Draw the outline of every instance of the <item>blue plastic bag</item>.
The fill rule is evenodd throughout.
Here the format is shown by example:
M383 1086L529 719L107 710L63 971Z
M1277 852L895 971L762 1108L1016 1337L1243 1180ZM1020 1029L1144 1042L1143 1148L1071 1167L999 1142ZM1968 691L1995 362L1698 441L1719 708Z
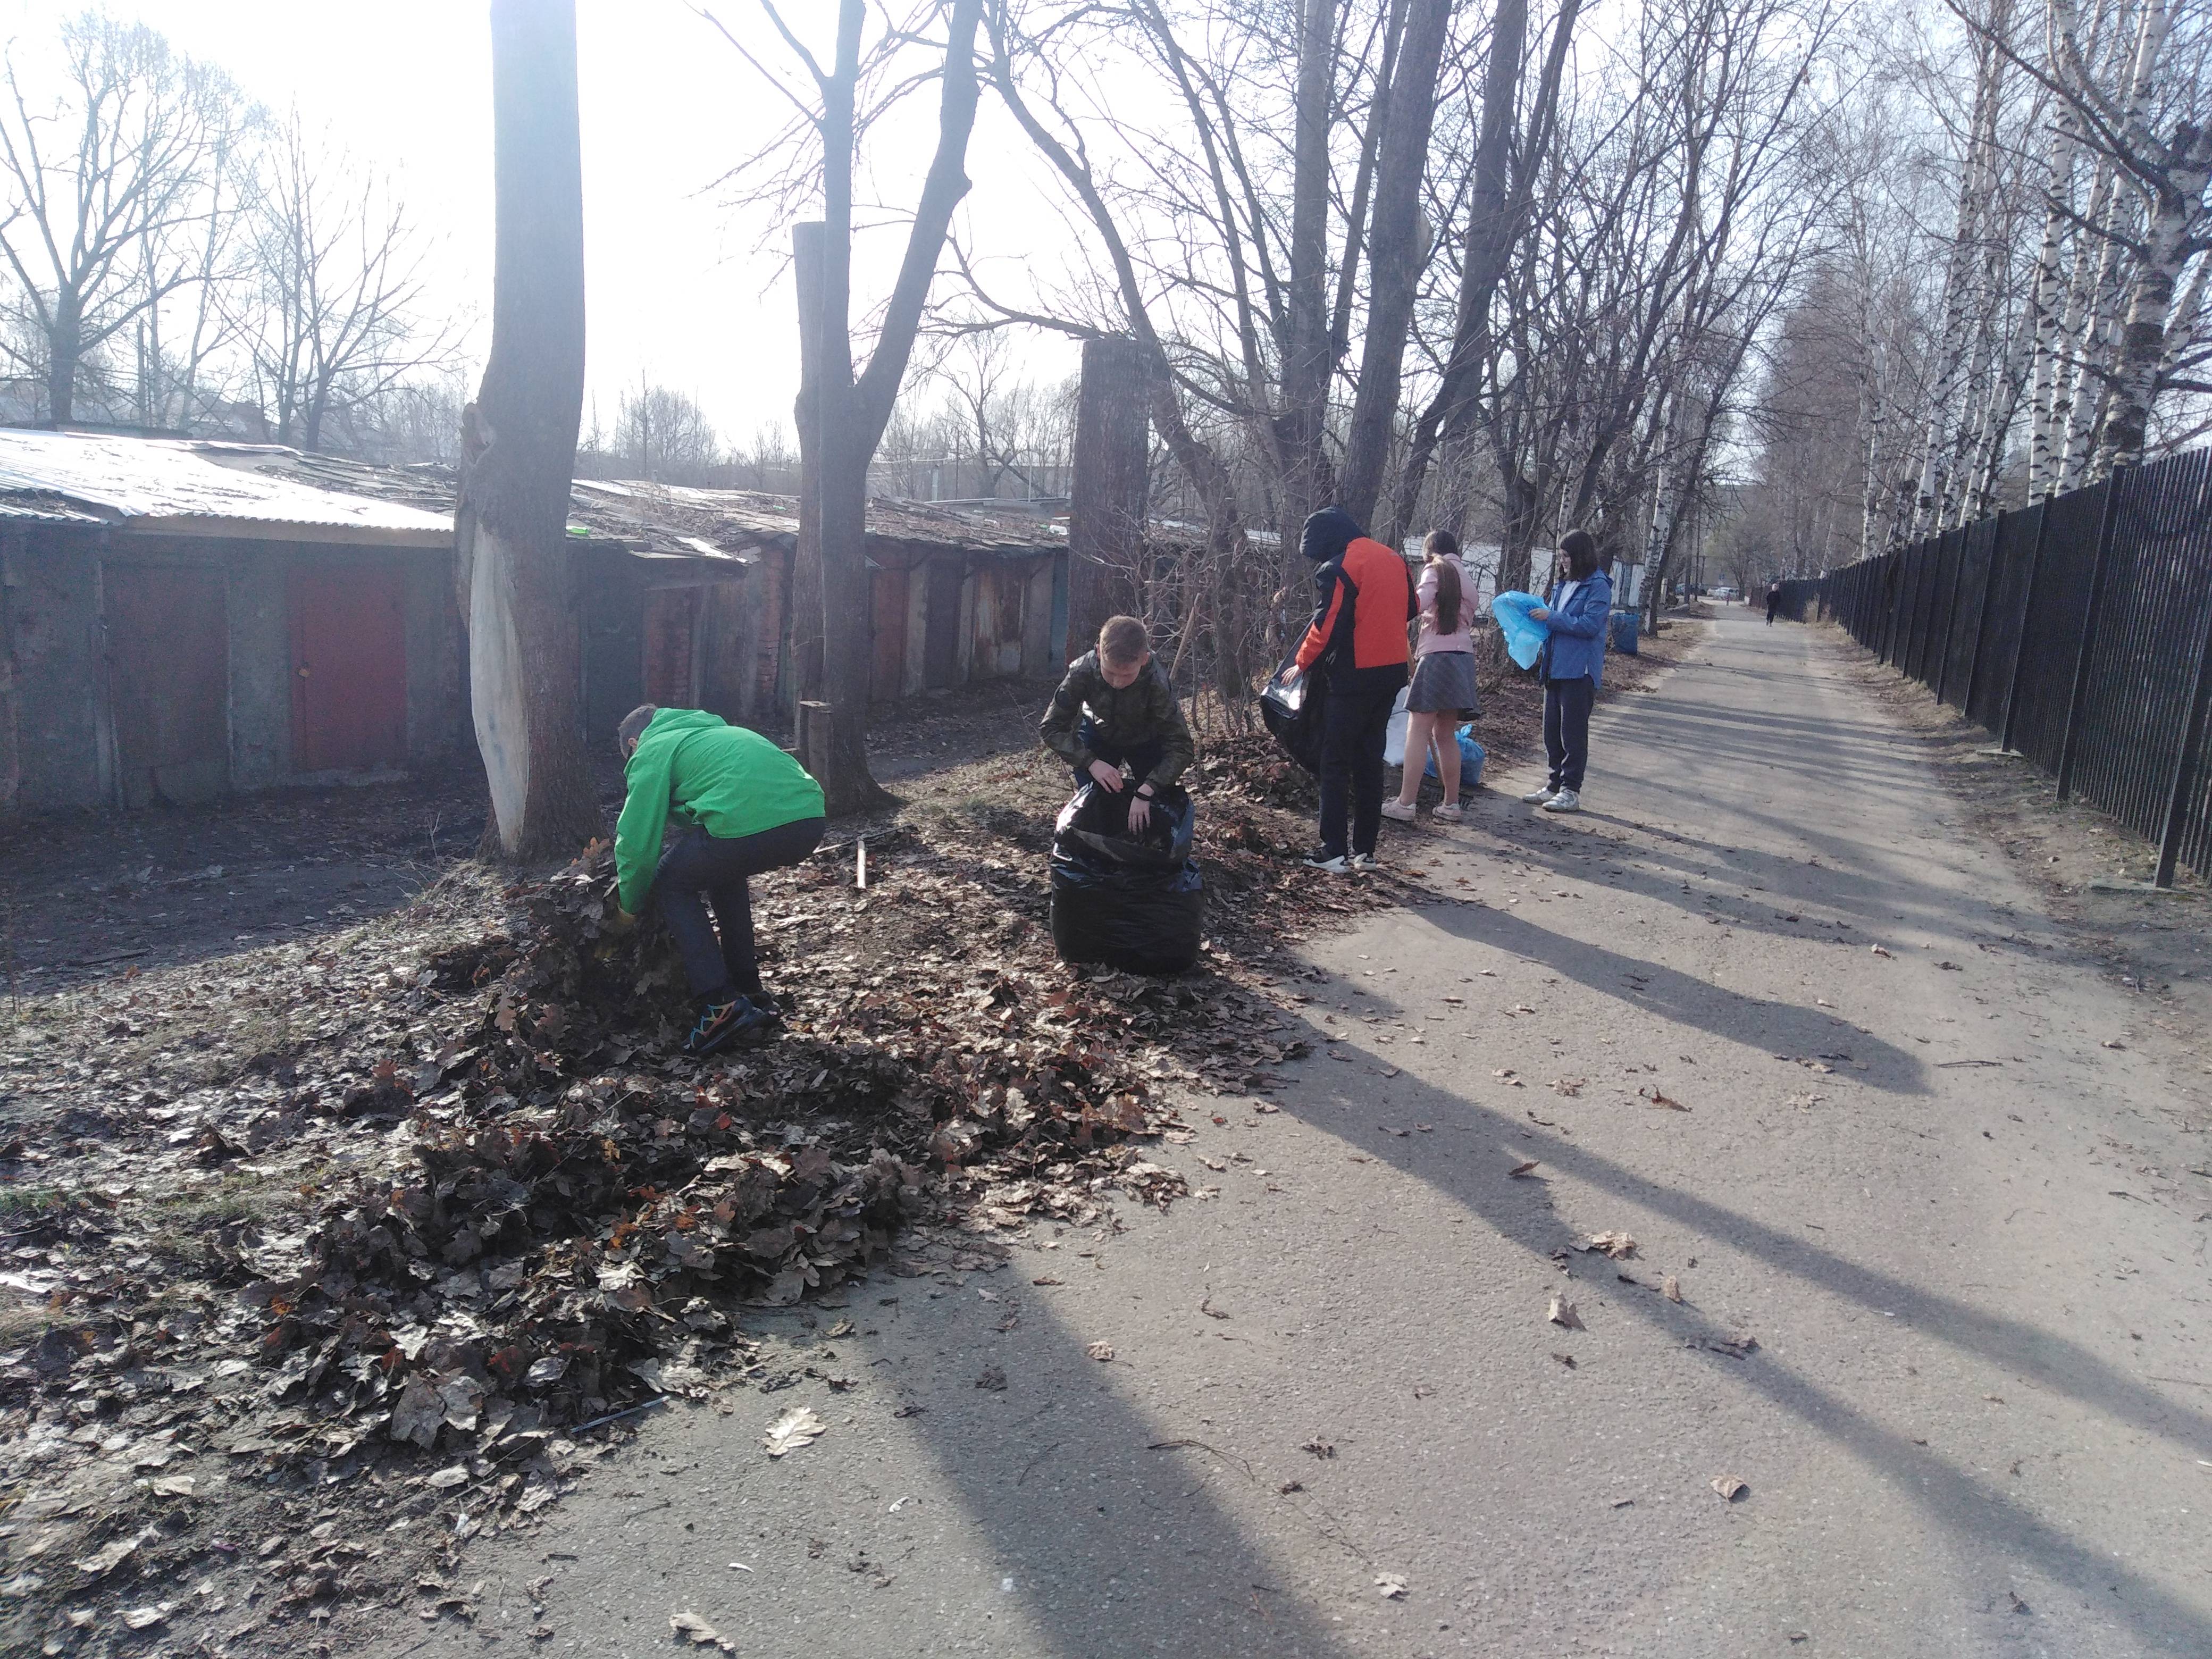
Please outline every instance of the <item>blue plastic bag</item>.
M1473 738L1471 723L1458 728L1456 738L1461 757L1460 787L1463 793L1472 791L1479 786L1481 771L1486 759L1486 750ZM1425 775L1432 778L1439 777L1436 756L1432 748L1427 757Z
M1498 594L1491 603L1491 613L1502 630L1510 658L1521 669L1533 668L1550 632L1546 623L1531 619L1528 612L1545 606L1545 600L1535 595L1517 590Z

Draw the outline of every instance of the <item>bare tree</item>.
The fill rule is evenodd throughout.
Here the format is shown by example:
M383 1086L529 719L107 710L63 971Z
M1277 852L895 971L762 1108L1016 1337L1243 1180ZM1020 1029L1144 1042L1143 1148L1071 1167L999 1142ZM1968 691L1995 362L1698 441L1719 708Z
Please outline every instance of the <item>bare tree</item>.
M580 574L565 532L585 378L583 226L574 0L493 0L490 7L496 222L491 352L477 400L465 410L457 543L462 614L468 623L472 713L493 802L486 851L514 860L570 854L605 829L582 750Z
M982 0L924 4L900 26L885 29L864 58L864 0L839 0L834 48L826 68L768 0L760 7L810 82L814 102L799 100L780 78L769 77L802 111L798 131L817 141L820 198L824 219L797 228L793 258L800 303L802 380L797 415L802 472L799 579L794 584L794 638L802 701L828 701L833 711L825 743L808 756L834 814L861 810L884 799L868 769L866 723L872 671L872 607L852 602L870 586L864 546L868 465L891 417L955 209L969 188L964 162L979 97L975 50ZM866 131L908 83L896 70L930 22L943 19L943 42L927 41L940 87L937 143L913 215L900 267L865 368L854 373L852 312L853 185L855 150ZM757 65L738 36L717 21L726 39Z
M724 460L724 448L719 434L693 398L667 387L649 383L641 377L636 391L623 393L612 439L613 450L631 477L660 483L694 485L708 485Z
M327 424L451 355L450 336L424 320L426 247L389 182L357 166L339 149L308 133L296 108L274 129L264 155L250 214L253 274L236 313L257 391L279 441L320 449Z
M4 68L9 100L0 113L0 165L9 197L0 247L19 286L18 300L34 325L50 420L58 425L72 420L84 370L107 343L198 275L189 264L148 257L184 229L222 209L210 199L209 184L231 118L235 97L222 76L173 52L155 31L88 12L62 25L59 94L41 99L40 74L10 50Z

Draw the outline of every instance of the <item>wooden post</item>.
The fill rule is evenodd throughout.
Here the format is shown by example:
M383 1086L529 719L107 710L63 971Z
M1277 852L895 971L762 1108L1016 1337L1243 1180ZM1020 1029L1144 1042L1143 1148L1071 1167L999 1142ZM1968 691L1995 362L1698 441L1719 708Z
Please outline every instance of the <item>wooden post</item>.
M2057 798L2063 801L2069 799L2083 704L2086 700L2112 544L2114 537L2120 485L2129 473L2114 473L2106 477L2087 606L2073 678L2057 777Z
M823 701L803 700L797 702L794 726L794 748L802 766L818 781L830 766L833 739L832 705Z
M1094 644L1100 625L1118 608L1134 602L1129 580L1142 554L1146 490L1148 372L1145 355L1133 339L1105 336L1084 342L1070 495L1065 660L1072 660Z
M2197 663L2188 721L2167 795L2154 886L2172 888L2175 877L2181 836L2191 799L2204 773L2208 748L2212 748L2212 735L2208 735L2208 726L2212 726L2212 599L2208 599L2204 620L2204 638Z

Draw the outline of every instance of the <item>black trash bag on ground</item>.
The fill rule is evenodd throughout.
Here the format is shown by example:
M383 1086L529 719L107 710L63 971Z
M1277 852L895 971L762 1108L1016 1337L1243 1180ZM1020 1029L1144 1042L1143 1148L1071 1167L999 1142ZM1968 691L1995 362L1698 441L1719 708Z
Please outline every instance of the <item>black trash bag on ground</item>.
M1295 650L1270 679L1261 696L1261 711L1264 725L1290 757L1310 773L1318 775L1322 743L1323 716L1322 703L1326 695L1325 671L1319 663L1309 671L1297 668Z
M1184 972L1196 962L1202 936L1204 904L1203 880L1191 851L1194 833L1194 805L1182 790L1164 790L1154 802L1151 823L1140 838L1127 833L1128 790L1115 794L1087 783L1067 802L1056 825L1050 865L1050 916L1054 945L1062 959L1072 963L1097 963L1127 971L1164 975Z

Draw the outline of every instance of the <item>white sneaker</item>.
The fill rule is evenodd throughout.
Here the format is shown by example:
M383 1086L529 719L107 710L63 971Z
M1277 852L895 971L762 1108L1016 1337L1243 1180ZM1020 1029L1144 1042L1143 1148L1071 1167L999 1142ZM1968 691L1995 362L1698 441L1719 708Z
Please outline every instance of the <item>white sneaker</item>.
M1382 816L1394 821L1407 823L1413 823L1417 818L1417 806L1405 805L1394 799L1384 801L1381 809Z
M1464 817L1463 807L1455 804L1440 805L1432 810L1432 817L1436 822L1450 823L1461 822Z
M1550 801L1559 791L1547 784L1536 789L1522 794L1520 799L1523 803L1540 805Z
M1361 853L1354 852L1349 855L1349 867L1355 871L1373 869L1378 867L1378 859L1374 852Z
M1561 791L1544 804L1543 810L1556 813L1571 813L1582 810L1578 792L1568 789Z

